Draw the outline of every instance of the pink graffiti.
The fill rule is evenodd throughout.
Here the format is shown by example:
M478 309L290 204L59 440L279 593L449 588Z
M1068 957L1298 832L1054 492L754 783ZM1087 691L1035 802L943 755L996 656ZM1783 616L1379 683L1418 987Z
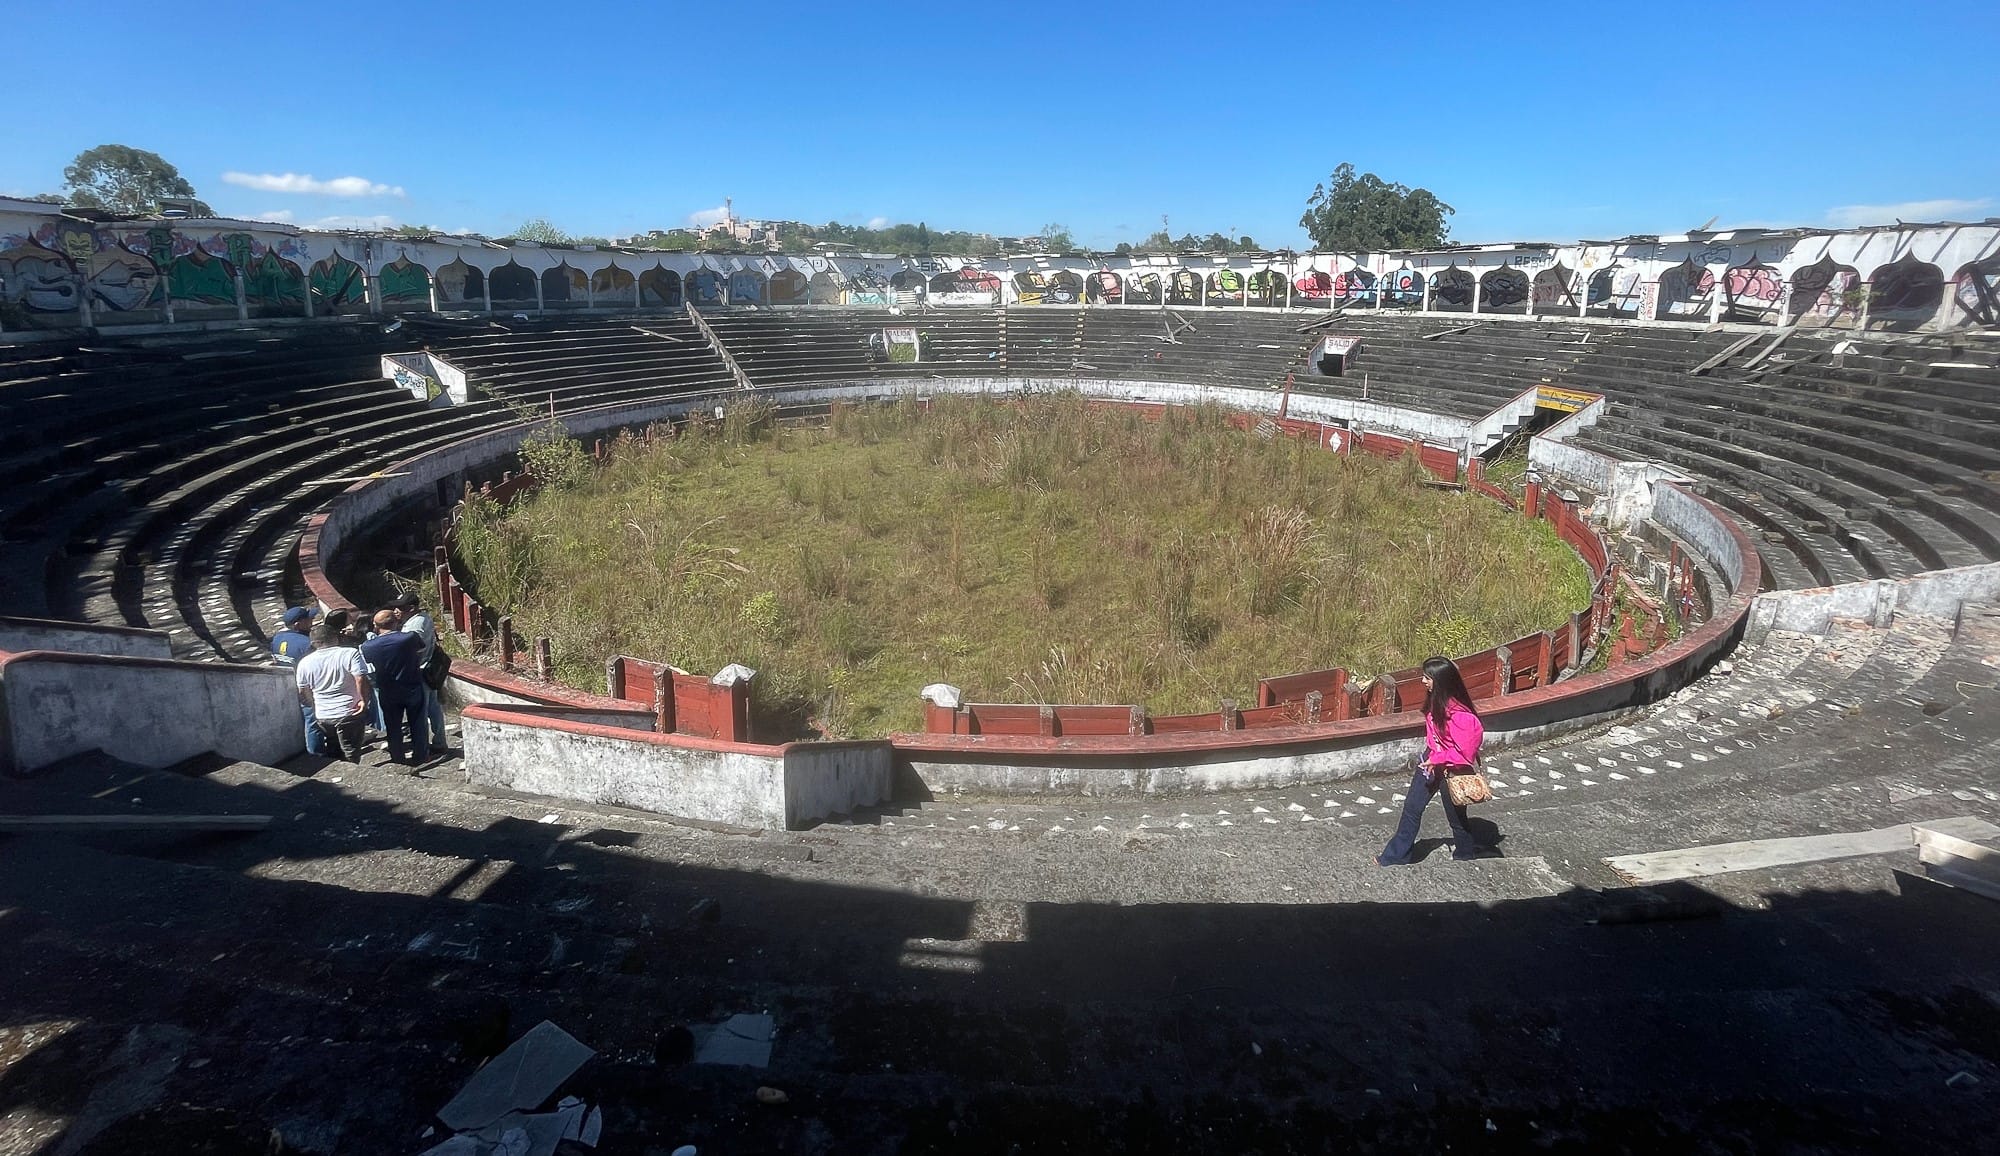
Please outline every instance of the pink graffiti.
M1747 299L1765 302L1776 302L1782 297L1783 286L1776 270L1766 266L1741 266L1728 269L1725 282L1727 292L1732 299Z
M1311 270L1295 280L1294 287L1297 295L1309 298L1320 298L1330 296L1332 291L1332 279L1325 271Z

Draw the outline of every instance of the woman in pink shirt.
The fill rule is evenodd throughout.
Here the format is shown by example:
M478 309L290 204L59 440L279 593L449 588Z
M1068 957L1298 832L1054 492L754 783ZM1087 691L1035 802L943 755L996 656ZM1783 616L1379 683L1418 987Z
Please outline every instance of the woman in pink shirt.
M1376 860L1382 866L1408 864L1431 795L1439 795L1453 835L1453 859L1477 859L1480 849L1467 825L1465 807L1454 805L1444 791L1445 774L1472 770L1477 764L1485 730L1458 668L1449 658L1431 657L1422 664L1422 680L1425 687L1425 755L1412 778L1397 831Z

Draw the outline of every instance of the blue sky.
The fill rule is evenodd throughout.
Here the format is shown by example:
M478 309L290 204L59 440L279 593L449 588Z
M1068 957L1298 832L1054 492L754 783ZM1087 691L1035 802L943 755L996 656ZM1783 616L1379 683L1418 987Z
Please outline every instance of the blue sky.
M1305 245L1297 220L1311 189L1340 161L1435 193L1455 207L1455 241L1568 240L1741 224L1838 224L2000 215L2000 93L1991 76L2000 3L1037 4L681 4L344 2L334 5L71 2L10 10L15 103L0 132L0 194L58 191L63 167L79 150L112 141L150 149L173 161L220 213L315 223L417 223L503 235L526 217L546 217L573 233L611 235L681 225L732 196L739 216L858 223L925 220L932 228L1027 234L1058 221L1089 245L1141 239L1167 215L1173 232L1247 234L1269 247Z

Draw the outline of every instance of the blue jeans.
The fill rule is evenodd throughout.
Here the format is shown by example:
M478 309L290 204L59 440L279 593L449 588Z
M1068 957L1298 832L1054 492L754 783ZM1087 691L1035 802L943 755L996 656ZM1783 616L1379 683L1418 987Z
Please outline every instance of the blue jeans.
M379 696L377 700L385 717L385 734L391 760L397 763L406 762L406 753L414 755L409 761L416 763L428 762L431 753L424 716L424 703L422 699L392 700ZM408 727L411 751L406 748L404 726Z
M1424 812L1433 794L1437 794L1446 814L1453 838L1453 858L1468 859L1476 857L1478 846L1467 825L1465 808L1451 803L1444 791L1444 776L1441 771L1434 780L1425 768L1419 767L1413 775L1397 831L1382 851L1378 861L1387 864L1407 864L1421 827Z
M430 743L435 750L443 750L449 746L446 728L446 718L438 691L426 685L424 693L424 712L429 725Z
M314 709L310 703L301 704L304 726L305 748L306 753L312 755L323 755L325 751L325 740L317 725Z

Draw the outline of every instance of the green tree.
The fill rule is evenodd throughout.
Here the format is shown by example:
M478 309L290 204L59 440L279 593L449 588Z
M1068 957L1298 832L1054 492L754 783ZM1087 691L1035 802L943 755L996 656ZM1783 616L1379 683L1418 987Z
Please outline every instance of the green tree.
M1352 164L1341 163L1330 176L1330 184L1316 185L1300 223L1321 250L1350 252L1433 247L1443 244L1449 234L1445 218L1455 210L1427 190L1387 183L1371 172L1357 178Z
M1133 252L1133 246L1125 242L1121 242L1114 248L1114 256L1123 257L1129 257Z
M546 244L560 244L572 242L572 236L545 218L538 217L526 220L511 235L512 239L533 241Z
M161 199L168 197L195 198L195 190L173 165L157 153L116 144L108 144L82 151L63 172L71 204L134 216L155 212ZM212 217L214 211L204 202L195 201L195 214Z
M917 250L920 255L930 256L932 249L932 236L925 223L920 221L917 230Z
M1043 226L1039 233L1044 242L1045 250L1058 253L1073 251L1076 247L1067 226L1059 223L1050 223Z

